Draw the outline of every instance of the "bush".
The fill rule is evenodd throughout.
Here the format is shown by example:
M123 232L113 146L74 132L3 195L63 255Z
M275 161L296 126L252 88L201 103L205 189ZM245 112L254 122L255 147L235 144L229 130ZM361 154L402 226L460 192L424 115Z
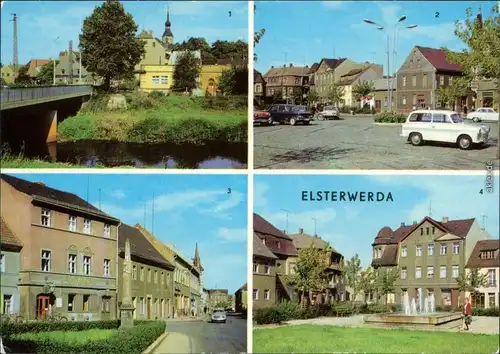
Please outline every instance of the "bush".
M94 329L117 329L120 325L120 320L98 321L44 321L40 321L17 323L9 321L2 321L0 331L2 337L7 338L12 335L30 332L36 333L40 332L61 331L84 331Z
M248 106L248 100L247 96L208 96L202 99L202 108L209 110L246 110Z
M472 311L472 316L483 316L500 317L500 309L499 307L496 307L492 308L473 308Z
M378 123L403 123L405 122L407 117L403 114L402 114L395 112L394 112L385 111L380 113L375 116L374 121Z
M44 338L39 340L25 341L18 341L7 338L5 341L5 345L17 352L44 354L64 353L93 354L101 354L105 353L118 354L130 353L131 354L141 353L159 337L165 330L166 323L162 321L154 321L146 322L138 321L133 328L125 329L120 329L108 339L102 340L91 341L84 343L73 343L63 342L52 339ZM69 322L72 323L95 323L90 321L88 322Z

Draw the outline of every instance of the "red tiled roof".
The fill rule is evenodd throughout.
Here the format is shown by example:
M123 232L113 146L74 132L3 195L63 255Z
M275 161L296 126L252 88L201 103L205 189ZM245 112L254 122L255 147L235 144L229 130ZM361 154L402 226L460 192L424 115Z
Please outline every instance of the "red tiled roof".
M271 259L277 259L277 258L268 248L254 232L253 249L253 255L256 256Z
M336 68L340 65L346 60L347 60L346 58L342 58L334 59L323 58L320 63L319 65L321 65L321 62L325 61L327 65L330 69L334 69Z
M308 74L312 74L312 73L316 72L319 67L319 63L314 63L311 67L308 73Z
M254 69L254 83L263 83L264 81L262 74L258 71Z
M462 70L461 65L452 63L448 61L446 52L440 49L430 48L426 47L416 46L416 47L429 62L438 70L444 71L461 72Z
M497 240L482 240L477 242L473 250L467 263L466 268L479 267L479 268L492 267L500 267L500 240L496 239ZM482 259L480 256L481 252L485 251L492 251L496 253L494 257L490 259Z
M264 219L258 214L254 213L253 224L254 231L258 238L265 241L268 249L275 254L284 255L292 255L294 256L298 254L296 249L291 238Z
M9 227L5 221L3 217L0 217L1 221L0 222L0 243L3 247L3 245L8 246L12 246L18 248L22 248L23 246L22 242L18 239Z

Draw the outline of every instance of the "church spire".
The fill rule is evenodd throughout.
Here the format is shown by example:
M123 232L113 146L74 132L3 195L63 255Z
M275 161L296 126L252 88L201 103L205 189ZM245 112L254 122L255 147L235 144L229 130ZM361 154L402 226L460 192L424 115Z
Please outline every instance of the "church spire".
M173 43L173 34L171 30L170 11L168 6L167 8L167 19L165 23L165 28L164 32L162 36L162 39L165 44L172 45Z
M195 250L194 261L195 265L199 266L200 264L199 253L198 249L198 245L196 242Z
M170 18L170 14L168 4L167 7L167 20L165 24L166 29L167 27L170 28L171 26Z

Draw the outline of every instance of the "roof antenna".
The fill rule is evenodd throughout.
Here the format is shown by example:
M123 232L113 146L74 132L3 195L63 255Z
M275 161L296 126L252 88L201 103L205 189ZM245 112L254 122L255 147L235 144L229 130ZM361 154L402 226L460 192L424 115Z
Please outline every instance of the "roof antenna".
M480 215L480 216L482 219L482 229L485 230L485 219L489 217L486 215Z
M432 201L430 201L429 204L429 217L432 217L433 212L432 209Z

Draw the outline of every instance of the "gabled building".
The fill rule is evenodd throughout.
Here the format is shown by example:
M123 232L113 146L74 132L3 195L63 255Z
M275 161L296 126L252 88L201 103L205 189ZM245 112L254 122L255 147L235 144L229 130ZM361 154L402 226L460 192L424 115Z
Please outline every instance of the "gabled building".
M246 282L243 286L238 289L235 293L235 310L237 313L241 313L247 311L248 307L248 303L247 299L248 295L247 287L247 283Z
M421 288L424 296L435 295L436 305L457 307L459 303L459 297L463 300L464 294L459 292L456 279L465 270L465 266L475 246L478 241L490 238L487 232L481 228L475 218L460 220L450 220L445 217L440 222L430 217L425 217L422 221L407 225L403 222L395 231L387 226L380 229L372 245L373 249L372 267L376 269L386 269L396 267L399 273L399 277L396 282L396 294L387 294L387 302L401 304L406 292L410 298L418 298L418 289Z
M386 76L382 78L378 78L372 81L375 88L373 95L373 102L376 112L385 111L390 110L388 106L389 105L388 100L388 84L392 89L393 97L395 97L396 88L394 84L394 78L390 77L389 80ZM393 99L392 106L393 111L397 103Z
M20 265L20 252L23 246L21 241L13 232L5 221L2 215L0 218L0 276L1 280L0 285L0 314L12 314L19 313L20 309L20 297L18 284Z
M212 310L216 308L219 308L224 307L225 309L231 306L231 304L228 289L207 289L209 298L209 309Z
M272 66L264 76L264 79L266 88L265 95L268 97L277 97L281 96L282 100L286 102L292 103L298 94L299 96L307 95L308 80L309 78L308 74L309 70L308 66L302 67L297 67L290 64L289 66L277 67Z
M380 77L379 72L374 65L369 65L359 68L351 70L344 74L340 76L340 81L339 79L338 85L342 87L344 91L341 104L339 105L343 106L352 107L360 105L360 101L357 100L354 94L354 87L359 84L367 82L372 82ZM374 101L372 105L374 105Z
M308 75L308 90L309 92L314 91L312 92L317 92L315 83L316 79L316 73L319 67L319 63L313 63L313 65L309 68ZM309 103L313 103L315 102L311 102Z
M146 238L139 228L130 226L125 224L120 224L118 234L118 256L119 254L118 262L119 274L123 274L125 251L125 245L127 238L130 242L131 250L132 272L131 276L132 290L131 296L134 307L133 318L139 320L147 320L173 318L174 310L174 288L173 277L175 266L162 256ZM120 307L122 293L121 282L119 282L119 294L118 304Z
M9 65L5 65L1 67L1 77L5 84L9 85L14 83L18 75L19 70L22 66L21 65L17 66L17 67L11 64Z
M418 46L414 46L398 71L397 78L397 91L395 96L397 111L410 111L414 109L429 108L433 109L446 108L454 108L459 111L465 106L470 110L473 105L473 99L474 93L470 90L462 97L453 102L446 104L439 99L439 89L452 85L453 80L463 77L461 65L448 62L446 51L439 49Z
M327 252L328 260L325 265L325 269L324 271L328 279L328 286L323 296L324 302L339 301L345 301L345 285L343 273L343 264L344 258L342 254L329 244L317 235L310 235L304 232L304 231L301 227L298 233L289 235L292 239L294 245L298 251L305 248L311 247Z
M473 307L486 308L498 308L500 305L500 288L499 284L500 274L500 240L496 239L492 239L488 240L482 240L477 242L468 260L466 267L466 272L470 272L472 268L478 268L480 273L487 276L487 282L484 287L476 289L479 294L475 295L468 292L465 295L471 298Z
M79 85L88 84L95 85L99 83L100 79L96 76L88 72L86 68L82 66L81 57L81 53L77 51L73 51L65 50L59 54L59 58L55 68L56 84L63 85Z
M33 81L34 80L35 80L42 67L47 64L50 63L50 59L32 59L26 64L27 69L27 73Z
M277 263L278 257L271 252L257 235L254 234L253 239L253 308L260 308L269 307L278 303L279 295L276 291L277 277Z
M254 69L254 96L254 100L258 105L262 104L263 100L266 95L265 84L264 78L260 72Z
M116 317L117 277L118 268L117 261L117 233L119 220L105 213L76 195L51 188L40 182L31 182L8 175L1 174L1 210L3 219L13 234L25 245L20 252L20 266L18 283L20 298L19 314L27 320L39 319L52 314L62 315L71 320L87 320L112 319Z
M267 273L270 266L271 273L274 269L276 284L276 303L286 300L291 300L295 298L293 290L286 283L284 276L292 274L295 267L298 254L297 250L293 243L292 239L259 215L254 213L253 220L254 236L273 254L277 257L274 268L272 268L273 264L263 265ZM255 290L254 292L254 300L255 298ZM261 258L259 255L257 259Z

